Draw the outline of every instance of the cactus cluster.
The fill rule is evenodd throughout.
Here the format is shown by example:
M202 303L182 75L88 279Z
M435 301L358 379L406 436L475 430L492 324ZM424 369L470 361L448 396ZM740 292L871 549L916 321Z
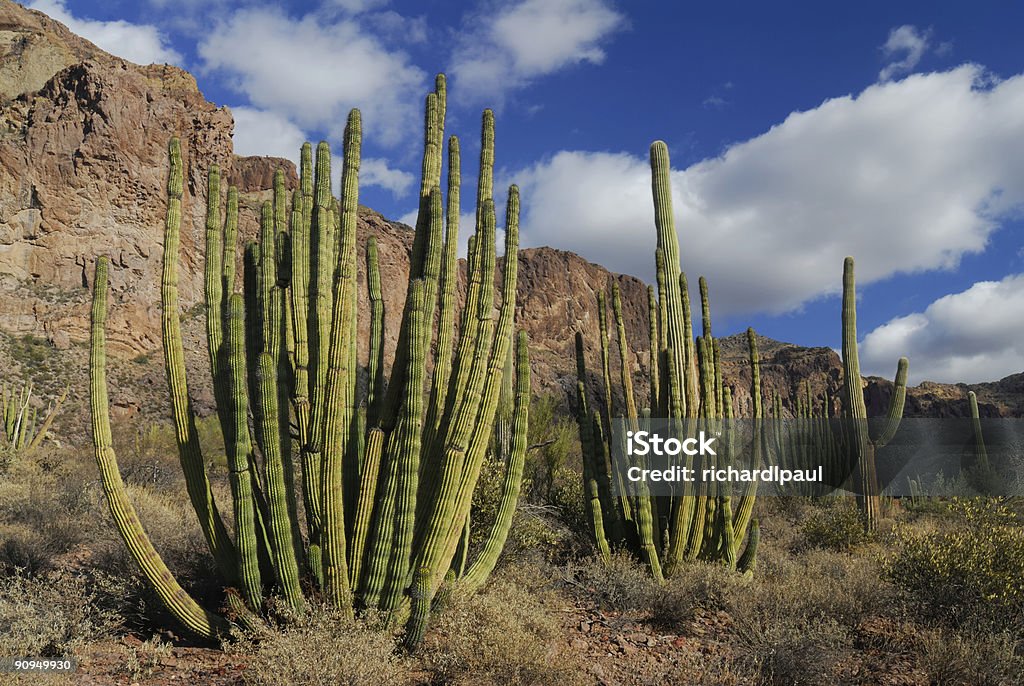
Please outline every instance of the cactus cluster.
M9 449L21 455L29 454L39 446L47 434L60 408L67 396L67 389L54 401L50 402L42 416L41 423L39 409L32 403L33 385L30 380L19 385L9 386L5 384L0 392L0 437Z
M651 147L650 155L657 236L656 261L657 289L648 287L650 363L650 406L638 414L630 370L630 350L626 335L618 284L611 284L611 306L619 355L620 385L624 407L614 408L610 367L609 328L605 293L598 292L599 331L603 404L599 407L587 394L588 376L582 331L576 333L578 422L583 452L584 492L592 535L601 554L607 558L611 545L625 545L635 550L655 579L661 580L685 560L715 560L745 572L754 568L760 531L753 514L757 485L751 481L735 502L728 484L685 483L674 496L650 496L639 481L639 493L630 495L622 483L613 483L622 473L610 465L613 445L612 417L622 417L628 427L636 428L650 416L678 422L690 436L698 427L713 432L721 429L722 421L735 417L731 389L723 384L718 343L713 336L707 282L699 279L703 332L694 339L687 278L680 268L679 248L672 206L667 145L658 140ZM753 418L762 418L759 360L755 332L750 328L748 336L752 380ZM731 457L726 453L719 457L725 465ZM755 456L760 455L760 445L754 445Z
M192 506L227 588L230 607L242 622L255 622L269 593L277 593L300 613L313 593L347 613L376 608L406 627L406 645L411 648L421 639L440 589L473 591L487 579L503 546L517 501L526 445L530 381L526 334L513 341L517 266L519 195L516 185L509 188L500 292L496 287L496 221L493 194L494 116L484 111L475 233L469 240L468 285L461 313L457 307L460 160L458 138L448 139L447 208L443 210L441 183L446 97L445 76L439 75L425 106L425 138L419 204L405 305L389 379L385 373L383 300L378 249L371 235L365 254L370 313L369 363L364 373L357 363L357 259L357 217L361 135L360 112L352 110L345 130L340 199L331 194L331 155L327 143L301 148L300 185L288 196L281 171L275 178L272 200L262 206L259 240L244 245L242 293L234 293L239 197L228 188L223 222L219 170L209 169L205 283L209 361L230 472L234 533L229 532L215 502L198 439L185 373L177 291L177 276L183 176L179 141L171 140L162 296L164 354L180 457ZM97 261L92 317L91 398L95 452L114 519L136 561L173 615L194 632L213 639L228 627L226 618L201 606L184 591L157 555L125 494L111 445L104 354L108 259ZM507 461L498 517L475 561L466 560L465 540L472 497L483 461L498 433Z

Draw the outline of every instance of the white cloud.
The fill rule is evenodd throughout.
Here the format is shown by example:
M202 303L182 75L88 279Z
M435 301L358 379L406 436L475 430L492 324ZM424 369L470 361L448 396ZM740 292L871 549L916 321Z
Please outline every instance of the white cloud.
M409 172L389 167L387 160L376 158L363 158L360 163L360 186L377 186L388 190L394 195L398 197L406 195L416 180L415 176Z
M470 29L462 37L453 57L451 71L458 84L457 97L482 99L499 98L505 91L521 87L533 79L582 62L600 64L606 58L601 43L615 31L624 27L627 19L603 0L524 0L491 15L479 14L473 16L465 23Z
M170 46L166 38L155 26L146 24L133 24L123 20L109 21L101 21L81 18L73 16L63 0L34 0L26 5L30 9L38 10L63 24L74 33L87 39L103 50L127 60L140 64L162 63L181 64L183 57Z
M922 32L913 25L903 25L890 31L887 41L881 48L885 57L892 60L879 72L879 81L887 81L899 75L910 73L919 63L929 46L930 38L930 31Z
M415 128L420 119L420 93L426 91L426 76L402 51L389 49L352 19L324 22L311 15L298 19L290 18L277 8L241 9L216 26L198 46L205 71L223 74L233 89L246 95L253 105L288 118L301 128L327 130L340 139L349 109L358 106L362 110L364 132L387 144L399 143Z
M998 281L979 282L962 292L945 296L933 302L922 312L896 318L868 333L859 347L861 363L867 373L892 375L898 356L908 356L910 376L914 384L923 380L971 383L996 380L1009 374L1024 371L1024 339L1020 335L1020 322L1024 320L1024 274L1015 274Z
M328 0L326 4L329 6L334 6L352 14L356 14L373 10L388 4L390 0Z
M831 99L811 111L794 113L759 137L731 146L723 155L673 172L674 204L684 270L709 277L716 311L730 314L792 311L811 299L839 291L844 255L857 257L858 279L863 285L895 274L956 267L962 254L983 251L989 236L1024 200L1024 75L979 88L982 70L970 65L946 72L912 76L902 81L873 85L859 95ZM648 159L624 153L562 151L531 167L506 176L522 186L524 245L556 244L617 271L652 279L655 236Z
M308 139L303 131L284 116L271 112L243 106L231 108L235 121L234 140L234 152L239 155L268 156L281 157L295 161L299 159L301 146Z

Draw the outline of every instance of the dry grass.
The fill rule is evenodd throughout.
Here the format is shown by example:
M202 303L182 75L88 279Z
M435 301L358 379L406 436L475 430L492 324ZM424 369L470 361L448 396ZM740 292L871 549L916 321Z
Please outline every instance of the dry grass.
M547 685L570 686L581 683L582 666L578 659L566 651L560 620L552 610L561 606L562 602L544 573L533 566L502 570L481 593L468 597L454 595L436 617L418 653L424 665L440 683L470 685L542 686Z
M337 611L325 606L315 606L302 616L283 614L283 618L273 626L256 634L240 634L238 642L231 649L245 654L248 664L243 676L245 683L251 686L278 686L283 683L298 686L381 686L412 683L410 660L397 655L394 637L373 621L349 619Z

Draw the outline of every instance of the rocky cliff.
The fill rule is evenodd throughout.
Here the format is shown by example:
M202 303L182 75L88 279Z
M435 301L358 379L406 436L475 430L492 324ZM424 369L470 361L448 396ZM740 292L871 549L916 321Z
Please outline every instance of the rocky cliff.
M111 256L112 301L107 333L113 354L123 362L124 373L115 376L115 400L122 413L133 413L162 392L163 374L159 357L159 291L167 141L173 134L182 138L185 172L180 294L197 405L212 403L205 371L200 308L205 177L209 163L216 163L242 194L242 233L255 234L257 206L267 197L275 168L284 167L290 187L297 181L293 165L286 160L235 156L232 151L232 112L207 102L189 73L167 65L139 66L111 56L40 13L0 0L0 329L7 337L0 350L14 364L26 341L57 353L70 370L60 377L83 391L90 274L97 255ZM571 253L548 248L522 250L519 257L518 325L529 333L536 390L571 397L575 386L574 331L585 330L591 369L598 361L596 292L616 279L622 292L627 334L636 352L628 361L636 374L647 369L647 305L645 285L635 278L614 274ZM808 378L816 395L836 393L840 378L838 357L831 349L810 349L762 339L765 389L781 392L787 408L800 383ZM387 356L393 353L405 292L412 230L361 207L358 231L361 245L370 234L377 236L384 279ZM964 414L964 387L928 384L912 391L907 414ZM1021 414L1023 376L975 387L988 414ZM749 373L743 336L722 339L726 378L735 388L741 408L749 403ZM871 407L882 408L891 388L882 380L868 380ZM613 376L618 376L617 355L613 355ZM637 385L639 399L647 389Z

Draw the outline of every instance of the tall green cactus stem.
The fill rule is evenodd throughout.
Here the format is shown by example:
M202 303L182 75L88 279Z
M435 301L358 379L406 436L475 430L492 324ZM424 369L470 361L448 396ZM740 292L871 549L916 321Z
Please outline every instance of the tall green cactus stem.
M497 514L485 540L484 546L478 558L462 577L462 583L469 589L475 591L487 580L494 568L507 538L518 501L527 447L527 431L530 393L529 351L525 332L520 331L516 348L515 383L515 396L511 429L511 442L501 490ZM513 370L509 369L505 372L510 375Z
M244 338L244 308L242 296L235 294L229 298L227 338L222 359L226 370L225 379L229 385L223 390L230 403L223 406L227 411L220 414L234 419L225 437L229 437L227 448L229 472L235 520L239 576L243 596L250 610L259 611L262 603L262 594L253 493L253 478L250 459L251 450L248 423L248 402L246 390L246 362Z
M842 331L843 391L843 412L848 424L846 433L847 449L857 468L858 502L867 532L875 530L880 514L881 502L876 465L876 451L887 443L895 433L902 417L905 399L908 363L906 358L899 359L894 391L882 433L875 440L869 436L866 407L863 394L857 345L856 316L856 294L853 257L846 257L844 262L843 284Z
M168 199L164 239L164 255L161 290L162 314L162 334L166 372L171 399L176 440L187 489L193 507L197 514L202 532L222 574L232 584L237 577L236 558L233 544L217 508L206 472L187 385L178 304L178 271L183 173L180 142L174 137L169 144L170 171L168 178Z
M336 256L335 278L337 286L333 303L332 326L326 362L323 432L321 443L323 447L321 484L323 585L333 605L351 611L352 604L347 563L343 469L348 451L352 449L350 427L355 415L349 388L354 385L356 370L352 365L350 347L354 345L352 324L355 318L354 306L356 291L355 251L356 215L358 204L358 177L361 155L361 117L358 110L352 110L345 129L340 228L341 237Z
M109 258L101 257L97 260L93 288L90 357L90 398L92 430L96 459L110 511L131 555L161 600L175 618L192 631L205 639L214 640L228 632L229 626L223 618L201 607L177 582L150 541L127 495L124 483L119 472L112 442L105 368L105 326L107 310L108 276Z
M678 240L675 224L670 177L671 170L667 145L661 141L655 141L650 148L650 161L652 173L652 187L657 235L657 248L662 251L665 267L665 291L659 293L666 303L666 347L673 352L673 359L669 362L682 372L686 367L685 353L689 344L684 329L684 321L683 302L679 287L680 263ZM684 379L684 375L680 372L677 377Z
M370 236L367 241L367 278L370 306L370 316L371 322L369 346L370 350L367 374L368 384L367 407L367 425L372 426L376 425L384 389L384 347L383 343L385 307L382 292L378 250L376 237Z
M438 329L436 349L438 353L435 359L431 388L431 393L425 421L425 441L429 446L435 438L442 413L446 405L448 384L452 369L452 358L454 315L457 295L456 290L458 270L458 240L460 213L461 157L458 138L451 135L448 144L448 165L446 223L440 278ZM423 466L429 469L436 467L428 463Z
M975 467L980 473L986 473L990 471L990 467L981 424L979 408L976 395L974 391L968 391L969 408L972 425L972 431L974 443Z

